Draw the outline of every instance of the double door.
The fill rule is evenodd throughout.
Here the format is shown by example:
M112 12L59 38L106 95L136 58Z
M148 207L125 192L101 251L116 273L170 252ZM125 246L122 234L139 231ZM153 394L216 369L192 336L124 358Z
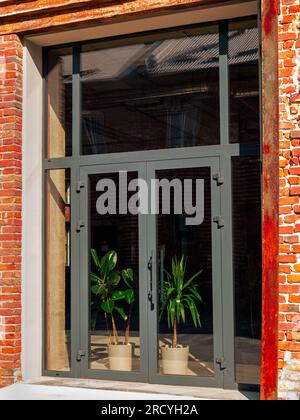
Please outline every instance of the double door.
M199 386L234 387L234 349L232 281L227 275L230 262L226 260L226 235L230 235L226 222L230 214L221 206L222 196L226 195L218 157L204 157L88 166L81 168L80 178L84 187L80 193L80 225L78 231L80 245L79 302L79 353L76 357L81 377L99 379ZM174 347L179 348L179 352L171 352Z

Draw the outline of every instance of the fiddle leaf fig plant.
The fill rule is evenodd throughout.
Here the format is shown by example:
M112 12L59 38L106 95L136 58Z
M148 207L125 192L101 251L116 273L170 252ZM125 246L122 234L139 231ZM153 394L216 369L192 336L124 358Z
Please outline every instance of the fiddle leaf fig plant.
M92 259L97 270L97 274L93 273L90 274L90 281L92 282L91 291L100 301L100 307L104 313L107 331L109 336L109 344L119 344L119 340L116 323L116 314L119 314L126 324L125 344L129 344L130 324L132 311L132 307L135 301L135 296L133 274L133 269L123 269L121 272L116 269L118 259L116 251L109 251L100 260L96 250L92 248L91 253ZM128 289L124 290L117 290L117 286L121 286L121 279ZM128 315L123 306L119 305L121 301L125 301L128 307ZM111 320L112 334L109 325L109 320Z
M173 330L172 348L177 348L178 344L177 331L179 323L186 323L186 311L190 312L195 327L201 327L201 321L198 307L199 303L203 303L203 299L197 290L196 280L202 272L202 270L196 273L189 278L186 278L187 258L183 255L180 260L175 257L172 260L172 269L170 274L167 270L166 273L167 278L164 284L164 295L160 312L160 321L166 312L167 317L168 327Z

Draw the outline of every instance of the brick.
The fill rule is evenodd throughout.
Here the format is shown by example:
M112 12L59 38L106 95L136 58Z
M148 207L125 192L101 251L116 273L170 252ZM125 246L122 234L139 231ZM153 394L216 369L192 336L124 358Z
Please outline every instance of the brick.
M293 167L289 168L289 173L295 175L300 175L300 167Z
M292 275L288 275L288 283L299 283L300 285L300 274L290 274Z
M300 343L294 342L280 342L279 344L279 348L280 350L295 351L300 352Z
M300 139L300 130L293 130L292 132L291 130L291 136L290 134L291 139Z
M300 5L298 4L299 5L290 6L289 11L290 14L296 13L294 14L300 13Z
M290 194L293 196L297 196L295 195L299 196L300 194L300 186L294 186L290 188Z
M279 258L279 262L282 263L296 263L297 261L297 259L295 255L280 255Z
M288 33L283 33L279 34L279 41L296 40L297 36L296 33L292 32Z
M300 245L293 245L292 248L292 252L296 253L300 253Z
M294 232L294 227L292 226L281 226L279 229L279 233L282 234L293 234Z
M279 326L279 330L282 331L293 331L294 327L295 329L295 324L293 323L280 323Z
M295 285L280 285L280 293L285 294L287 294L300 293L300 284L299 286Z
M14 382L16 373L20 368L21 344L21 291L20 286L16 284L16 280L21 278L21 229L22 209L21 205L22 183L21 173L22 159L22 93L21 89L22 81L22 55L21 44L17 36L9 37L0 37L0 72L1 70L1 56L6 55L6 72L0 75L0 387ZM17 56L11 61L11 53ZM6 91L2 90L4 85Z

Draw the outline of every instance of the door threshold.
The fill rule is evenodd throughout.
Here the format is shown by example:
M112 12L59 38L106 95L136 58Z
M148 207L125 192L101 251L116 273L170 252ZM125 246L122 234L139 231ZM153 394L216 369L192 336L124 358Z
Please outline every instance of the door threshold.
M26 384L42 385L60 387L67 387L87 389L111 391L119 391L131 393L137 393L161 395L167 395L176 397L180 397L184 400L186 398L193 398L209 400L259 400L259 394L252 392L242 392L235 390L228 390L216 388L193 387L183 386L163 385L128 382L113 381L89 379L66 378L48 377L42 377L27 381Z

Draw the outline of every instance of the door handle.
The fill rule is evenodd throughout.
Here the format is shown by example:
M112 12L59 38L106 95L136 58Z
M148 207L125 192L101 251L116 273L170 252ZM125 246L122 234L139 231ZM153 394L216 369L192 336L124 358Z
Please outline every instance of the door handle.
M153 274L154 256L154 252L152 252L152 254L148 262L148 269L150 272L150 282L149 286L148 299L150 303L151 312L152 311L153 311L155 307L154 302L153 283Z

